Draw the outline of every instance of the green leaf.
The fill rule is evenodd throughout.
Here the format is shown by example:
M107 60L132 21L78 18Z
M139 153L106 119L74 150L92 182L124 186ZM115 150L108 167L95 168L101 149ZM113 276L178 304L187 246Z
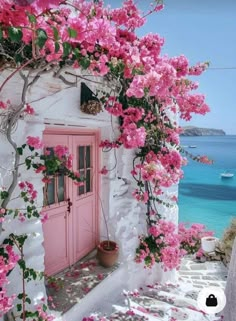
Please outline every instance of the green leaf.
M31 300L28 296L25 300L28 304L31 304Z
M71 52L72 48L70 44L68 42L64 42L63 45L63 55L64 57L68 56Z
M39 313L38 311L34 312L29 311L25 311L25 318L31 318L38 317ZM20 318L23 320L23 314L21 314ZM43 319L38 319L41 320Z
M1 191L0 194L0 198L2 199L6 199L9 195L10 194L6 191Z
M17 304L16 307L17 307L17 311L20 312L22 309L22 304Z
M32 210L31 206L27 206L27 212L30 213L32 212Z
M19 300L23 299L24 295L25 294L21 293L20 294L19 293L17 297Z
M60 46L58 42L55 42L55 53L56 53L60 50Z
M76 38L77 36L77 31L75 29L69 28L68 29L68 34L70 38Z
M52 29L53 27L54 40L57 41L59 40L59 36L58 29L57 28L53 26Z
M36 211L34 211L32 215L35 217L39 217L40 216L38 212Z
M25 161L27 169L30 169L31 165L31 159L27 159L26 157Z
M33 272L32 270L31 275L35 281L37 278L37 274L34 270Z
M90 66L90 62L89 58L85 57L83 57L80 61L80 65L85 69L86 69Z
M21 41L21 40L23 36L23 34L21 28L9 27L8 30L8 35L11 41L13 42L17 42Z
M22 270L25 270L26 267L25 262L23 259L20 259L18 262L18 264Z
M28 148L29 146L30 151L34 151L34 147L33 147L29 145Z
M27 279L29 276L29 271L27 269L24 273L24 279Z
M43 48L43 47L45 44L48 38L46 31L40 28L36 30L37 36L37 42L36 40L37 45L41 48Z
M3 243L4 244L8 244L13 246L14 244L14 242L10 239L8 238L4 240Z
M16 53L14 56L15 62L17 63L21 63L23 59L22 58L21 54L20 53Z
M36 23L37 21L35 16L31 14L27 13L28 18L31 23Z
M73 51L74 54L77 60L81 59L80 58L80 50L78 48L74 48Z
M17 236L17 240L20 246L23 246L25 242L28 237L27 235L19 235L21 236ZM25 265L25 262L26 261L22 260L24 263Z
M17 151L19 155L23 155L23 148L22 147L18 147L17 150Z
M3 37L3 34L1 26L0 29L0 41Z

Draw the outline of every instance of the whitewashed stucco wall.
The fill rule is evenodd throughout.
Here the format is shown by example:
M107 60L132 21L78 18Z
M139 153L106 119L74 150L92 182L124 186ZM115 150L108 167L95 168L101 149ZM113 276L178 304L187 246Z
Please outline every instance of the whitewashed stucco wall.
M127 270L130 288L141 284L149 278L155 278L153 273L143 269L141 265L135 264L133 260L138 240L138 235L145 232L145 208L136 202L132 196L134 185L130 171L132 167L132 155L133 151L120 148L116 152L112 151L105 153L101 153L101 166L105 166L109 169L115 168L107 175L101 177L101 199L104 208L104 212L108 222L110 237L120 244L120 263ZM111 128L111 117L107 112L103 112L96 116L88 115L81 112L79 108L80 104L80 87L78 81L77 86L67 86L59 79L54 79L50 73L42 76L35 84L30 91L27 100L36 110L36 116L27 116L24 120L20 120L14 138L18 145L23 144L28 135L41 137L46 124L52 126L83 127L100 129L102 139L112 139L117 135L118 129L117 121L113 119L113 124ZM38 270L44 271L44 256L42 224L38 219L23 224L16 220L9 220L4 223L5 232L0 235L0 242L12 231L19 234L25 232L29 233L25 255L27 264ZM14 103L18 104L21 93L21 78L16 75L6 86L0 98L4 101L9 98ZM21 170L19 180L28 180L33 182L38 192L38 205L41 206L43 199L41 179L31 171ZM0 140L1 147L0 152L0 162L5 167L11 168L12 151L2 134ZM46 294L43 280L42 282L29 282L28 291L35 302ZM9 293L20 292L19 275L19 270L15 269L10 276ZM178 210L176 206L170 209L160 205L161 212L167 219L177 222L178 216ZM100 235L102 239L106 236L103 214L100 218ZM9 177L4 170L0 168L3 180L3 185L7 186L9 182ZM174 274L164 274L159 271L156 279L173 278ZM166 191L166 197L177 194L177 186ZM15 200L9 205L20 208L24 205ZM99 86L95 83L86 82L88 86L93 90ZM1 73L0 83L6 78L7 73ZM101 79L92 78L101 83ZM73 77L69 80L74 81Z

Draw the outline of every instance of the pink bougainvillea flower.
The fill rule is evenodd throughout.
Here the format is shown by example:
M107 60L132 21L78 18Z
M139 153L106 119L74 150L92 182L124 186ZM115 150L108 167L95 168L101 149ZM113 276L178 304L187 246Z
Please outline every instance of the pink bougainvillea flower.
M5 253L6 257L5 257L1 255L0 258L0 272L1 270L0 285L1 290L0 293L0 317L1 317L10 310L13 306L13 302L16 297L16 295L9 296L6 290L6 286L9 282L8 277L9 272L14 268L20 258L14 251L12 246L8 245L3 245L2 244L1 249Z
M125 312L127 313L125 314L132 316L136 315L135 314L133 310L129 310Z
M178 197L175 195L174 194L171 198L171 201L176 202L178 201Z
M81 182L74 181L74 183L73 181L74 185L79 186L77 187L85 186L85 182L81 181Z
M31 147L37 149L42 149L44 145L40 138L38 137L28 136L27 139L26 143Z
M46 148L44 151L44 155L47 156L49 156L51 153L50 149Z
M37 169L35 169L35 172L38 173L46 171L46 166L42 165L39 165Z
M24 112L30 115L34 115L35 114L35 110L28 104L27 103L25 110L24 108Z
M18 218L20 222L24 222L26 219L24 214L20 212L18 215Z
M4 216L6 212L7 211L3 208L0 208L0 223L3 223L5 220Z
M104 275L101 273L100 272L97 276L98 280L103 280L104 279Z
M69 169L73 168L72 167L73 161L73 155L69 154L69 156L68 156L66 161L65 162L65 166Z
M115 116L120 116L124 113L123 112L122 104L118 102L116 97L112 96L110 96L106 102L105 107L106 110L111 114Z
M119 139L119 141L123 144L125 148L130 149L135 148L139 148L144 146L146 137L146 131L144 127L139 127L139 129L135 123L131 123L128 125L126 125Z
M213 160L210 160L207 156L203 155L204 156L197 157L197 160L202 163L207 164L211 164L209 165L213 164Z
M49 177L45 176L42 178L42 182L46 184L48 184L52 181L51 180Z
M103 167L99 172L100 174L107 175L109 171L108 170L105 165L104 167L103 165Z
M66 146L60 145L58 145L54 147L54 151L56 155L57 155L59 159L63 159L61 158L65 157L69 156L69 148Z
M136 199L138 201L140 201L144 203L148 203L147 202L149 198L149 196L147 192L143 192L138 190L137 188L132 194Z
M149 311L149 310L143 307L139 306L138 305L137 310L144 313L148 313Z
M155 6L154 11L156 12L160 11L164 9L164 5L162 4L159 5L159 4Z
M6 209L4 208L0 208L0 214L5 214L6 213Z
M19 182L18 185L20 189L24 189L26 186L25 182Z
M42 212L40 214L41 218L40 219L42 223L45 223L49 218L49 217L48 213Z
M38 305L37 304L36 309L39 315L39 318L42 320L48 321L52 321L56 318L54 317L56 316L50 315L46 312L45 311L45 307L40 305Z
M7 107L7 104L1 101L0 102L0 109L7 109L8 105Z
M111 149L112 148L119 148L120 144L117 142L111 142L107 140L103 140L105 141L101 141L99 145L99 147Z
M194 66L190 67L188 73L190 75L201 75L209 66L209 62L204 62L206 63L198 63Z

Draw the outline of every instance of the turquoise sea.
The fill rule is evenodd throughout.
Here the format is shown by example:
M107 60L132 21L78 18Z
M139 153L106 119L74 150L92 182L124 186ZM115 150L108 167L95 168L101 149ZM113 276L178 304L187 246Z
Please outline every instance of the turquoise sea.
M195 155L206 155L214 161L213 165L206 165L189 160L188 165L183 167L185 177L181 180L179 188L179 222L197 222L205 224L209 230L214 230L216 236L221 237L224 231L229 225L232 217L236 217L236 135L226 135L224 136L209 136L181 137L181 145L189 152ZM221 179L220 174L226 170L234 173L234 177ZM188 148L193 144L197 148Z

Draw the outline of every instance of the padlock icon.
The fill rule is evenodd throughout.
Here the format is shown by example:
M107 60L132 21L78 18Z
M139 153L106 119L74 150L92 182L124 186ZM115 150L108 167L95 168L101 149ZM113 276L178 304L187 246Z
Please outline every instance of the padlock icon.
M214 294L210 294L208 297L207 299L206 297L206 306L209 307L216 307L218 304L217 299Z

